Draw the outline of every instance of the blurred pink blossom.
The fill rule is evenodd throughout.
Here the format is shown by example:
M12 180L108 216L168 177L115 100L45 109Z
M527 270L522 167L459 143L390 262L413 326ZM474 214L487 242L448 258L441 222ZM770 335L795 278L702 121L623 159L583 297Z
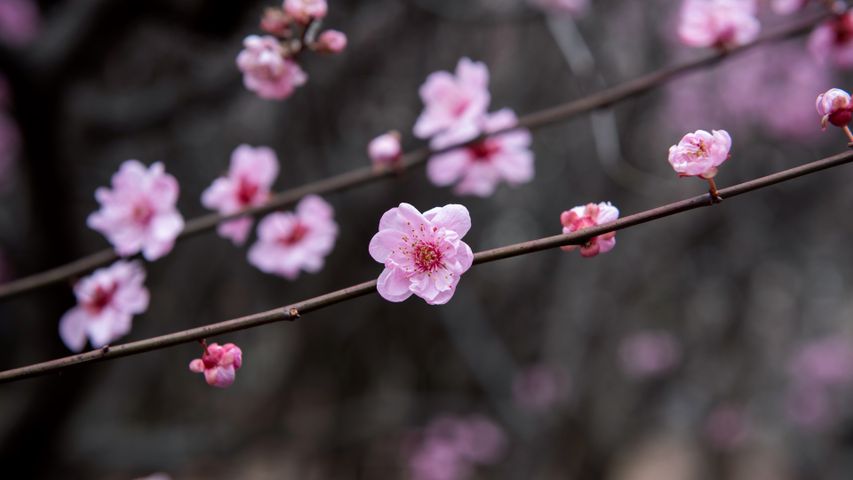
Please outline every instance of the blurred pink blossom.
M726 130L714 130L710 133L703 130L697 130L696 132L685 134L678 144L670 147L668 159L674 170L681 176L699 176L706 179L713 178L717 173L717 167L729 158L729 153L731 146L731 138Z
M326 53L338 54L344 51L347 45L347 38L345 34L339 31L330 29L322 32L318 37L315 47L318 51Z
M849 10L841 15L832 18L819 25L811 34L808 40L808 49L821 64L831 63L842 68L853 67L853 10Z
M295 212L276 212L268 215L260 221L257 231L258 237L257 242L249 249L248 256L249 262L264 272L281 276L290 280L297 279L301 270L314 274L323 268L325 258L333 249L338 233L338 227L334 220L334 208L317 195L310 195L303 198L296 207Z
M99 269L90 275L78 281L73 288L78 304L64 314L59 323L59 333L62 340L69 349L75 352L83 350L88 337L93 348L99 348L129 333L133 315L142 314L149 306L149 291L144 287L145 271L139 262L118 261L109 267Z
M315 19L321 19L325 17L328 9L326 0L284 0L284 11L291 17L302 24L306 24Z
M202 193L202 202L205 207L218 210L223 215L232 214L246 207L261 205L269 198L271 187L279 172L279 162L274 151L267 147L253 147L246 145L240 145L233 151L227 176L218 178ZM219 224L218 233L222 236L230 239L237 245L243 245L250 231L254 220L250 217L246 217Z
M590 0L527 0L530 4L550 14L567 14L571 16L577 16L584 12L588 6Z
M441 416L431 422L424 431L421 440L409 456L409 466L413 479L424 480L461 480L468 477L476 465L490 465L499 461L505 453L507 445L507 438L501 427L483 415L472 415L467 417Z
M563 399L566 393L566 380L558 371L548 365L540 364L523 369L515 375L512 386L514 402L522 409L533 412L543 412L552 408Z
M397 165L401 159L402 151L400 134L394 130L374 138L368 145L368 154L375 168L389 168Z
M307 80L307 75L296 62L285 57L285 52L279 41L274 37L268 35L262 37L251 35L244 39L244 49L239 54L236 61L238 67L243 73L244 84L247 89L256 92L259 97L266 99L280 100L289 97L294 92L295 88L304 84Z
M491 100L488 88L489 74L487 67L482 62L474 62L467 58L461 58L457 65L455 75L445 71L431 73L420 89L420 96L425 105L425 109L418 118L414 127L414 134L420 138L427 138L453 127L458 124L474 120L485 113Z
M513 186L530 181L534 177L533 154L530 149L531 135L527 129L517 129L489 137L465 147L438 154L430 158L427 167L427 175L432 182L439 186L446 186L457 182L454 191L461 195L469 194L484 197L491 195L502 180ZM473 139L482 133L491 133L517 126L517 117L511 109L503 109L496 112L456 126L435 137L430 144L435 150L466 142Z
M810 0L771 0L771 7L775 13L782 15L788 15L794 13L799 10L803 8Z
M37 36L41 27L41 20L38 8L38 3L34 0L0 0L0 41L16 46L20 46L30 42Z
M203 373L206 381L211 386L222 388L228 387L234 382L236 372L242 365L242 353L241 349L231 342L220 347L216 342L209 345L204 345L205 350L201 358L192 360L189 365L189 369L193 372L199 373Z
M694 47L712 47L725 48L747 44L756 38L760 30L760 23L755 16L756 8L753 0L685 0L682 5L680 21L678 28L678 36L684 44Z
M147 168L135 159L123 162L118 172L112 176L112 190L104 187L96 189L95 196L102 208L88 216L87 226L104 234L120 256L127 256L135 254L141 251L147 260L153 261L167 254L173 247L175 239L184 227L184 220L176 208L179 186L175 178L165 172L163 163L157 162Z
M788 418L796 424L807 429L822 430L828 427L834 420L836 413L832 407L829 391L825 388L811 384L803 384L795 382L788 390L785 399L785 408Z
M838 127L843 127L847 125L853 117L853 103L850 95L845 91L837 88L833 88L821 94L816 98L816 107L817 111L821 117L821 125L824 130L829 122Z
M384 299L394 302L404 301L414 293L430 304L444 304L451 299L462 274L472 266L473 254L469 246L461 240L471 227L471 219L466 207L454 204L433 208L421 214L416 208L407 203L401 203L398 207L388 210L379 221L379 230L370 241L369 251L374 260L384 264L385 268L378 279L377 290Z
M560 219L563 226L563 234L569 234L587 228L612 222L619 218L619 210L609 202L604 202L597 204L591 203L584 206L578 206L562 213ZM615 247L615 232L609 232L589 239L584 245L568 245L560 248L565 251L572 251L580 247L580 254L585 257L591 257L608 252Z
M853 383L853 344L842 338L830 337L806 343L794 356L790 365L790 373L799 383L826 386L835 386Z
M749 434L749 422L745 411L740 407L733 405L721 405L714 408L710 413L706 419L704 427L704 433L710 444L716 448L723 450L728 450L741 446Z
M260 22L260 28L265 32L278 37L289 37L292 33L290 28L290 24L292 20L281 8L269 7L265 9Z
M643 331L631 335L623 339L619 348L619 356L623 370L628 376L638 379L655 377L666 373L676 366L680 360L680 348L676 339L666 331Z

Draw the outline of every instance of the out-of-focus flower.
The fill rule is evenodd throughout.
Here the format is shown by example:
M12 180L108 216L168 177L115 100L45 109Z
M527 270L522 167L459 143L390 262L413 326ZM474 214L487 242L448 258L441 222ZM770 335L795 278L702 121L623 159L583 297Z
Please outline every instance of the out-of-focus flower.
M99 348L125 335L130 332L133 315L142 313L147 309L149 302L149 291L144 287L145 271L139 262L118 261L109 267L97 270L89 276L78 281L73 288L78 304L64 314L59 323L59 333L62 340L71 351L78 352L84 348L87 336L93 347Z
M550 14L567 14L571 16L577 16L584 12L588 6L589 0L527 0L530 4Z
M566 393L566 381L556 369L546 365L534 365L519 372L515 377L512 384L514 401L522 409L533 412L541 412L549 410L562 400Z
M619 210L609 202L604 202L596 204L592 203L583 206L578 206L562 213L560 219L563 226L563 234L569 234L587 228L615 221L619 216ZM560 248L565 251L570 251L580 248L580 254L585 257L591 257L608 252L615 247L615 232L609 232L589 239L584 245L568 245Z
M334 220L334 208L317 195L310 195L303 198L296 207L295 212L275 212L262 219L258 226L258 241L249 249L248 256L249 262L264 272L278 275L291 280L297 279L301 269L313 274L323 268L325 258L333 249L339 229Z
M505 452L507 441L505 433L496 423L482 415L473 415L466 417L448 416L439 417L431 422L424 431L421 440L410 454L408 461L413 480L462 480L468 477L476 465L490 465L499 461Z
M279 163L275 152L267 147L253 148L247 145L239 145L232 154L230 166L227 176L218 178L202 193L202 202L205 207L218 210L223 215L232 214L246 207L263 204L269 197L271 187L279 172ZM254 221L250 216L238 219L218 225L218 233L225 238L229 238L237 245L243 245Z
M659 376L666 373L676 366L680 359L680 348L676 339L666 331L643 331L629 336L622 340L619 349L619 355L623 371L632 378L641 379Z
M236 61L238 68L242 71L244 84L247 89L256 93L260 98L280 100L287 98L294 92L295 88L304 84L307 80L307 75L296 62L285 57L285 52L279 41L275 37L250 35L244 39L244 48L239 54Z
M807 343L795 354L790 366L790 372L798 382L816 384L823 386L835 386L853 383L853 344L844 339L832 337L818 340Z
M41 20L36 0L0 0L0 41L13 45L18 46L25 44L31 41L38 35L41 25Z
M402 157L401 138L399 132L391 131L375 138L368 144L368 154L375 168L389 168L397 165Z
M462 274L472 266L473 254L469 246L461 240L472 226L468 209L461 205L453 204L431 209L422 214L409 203L401 203L398 207L388 210L379 221L379 230L370 241L369 252L376 261L384 264L385 268L378 279L377 290L382 297L393 302L402 302L414 293L430 304L444 304L451 299Z
M260 22L260 28L267 33L279 37L289 37L292 33L290 28L290 24L292 20L281 8L273 7L268 7L265 10Z
M785 411L790 420L801 427L813 430L824 430L832 423L837 414L832 404L829 391L824 388L815 388L813 384L795 382L787 391L785 399Z
M843 90L837 88L833 88L821 94L816 98L816 107L817 111L821 117L821 125L824 130L829 122L838 127L844 127L848 125L853 117L853 102L849 93Z
M725 404L715 407L710 413L706 419L704 427L705 435L711 445L718 449L725 450L736 448L743 444L749 434L749 423L745 411L738 406Z
M325 17L328 9L326 0L285 0L284 5L284 11L295 20L305 25L315 19L321 19Z
M681 176L699 176L706 179L713 178L717 173L717 167L729 158L729 153L731 146L731 138L726 130L713 130L711 134L703 130L697 130L696 132L685 134L678 144L670 147L668 159L674 170Z
M234 382L237 369L241 368L242 364L242 352L240 348L231 342L221 346L216 343L208 345L203 345L205 350L201 358L192 360L189 365L189 369L193 372L199 373L203 373L206 381L211 386L222 388L228 387Z
M330 29L322 32L318 37L314 48L318 51L324 53L337 54L343 52L347 45L347 38L345 34L339 31Z
M771 0L771 7L775 13L782 15L786 15L791 14L803 8L810 0Z
M112 190L104 187L96 189L95 196L102 207L88 216L87 225L105 235L120 256L127 256L135 254L141 251L147 260L152 261L164 256L172 249L175 239L184 227L184 219L175 207L179 192L178 183L174 177L166 173L162 163L156 162L148 168L136 160L128 160L123 163L118 172L112 176Z
M853 10L849 10L841 15L833 17L819 25L811 34L808 40L808 49L821 64L831 63L839 67L846 68L853 67Z
M439 186L446 186L457 182L454 191L461 195L469 194L484 197L491 195L502 180L513 186L530 181L534 177L533 154L530 149L531 135L527 129L518 129L485 138L468 146L432 156L427 165L427 175L432 182ZM440 149L471 140L478 136L481 132L490 133L514 127L518 122L513 110L503 109L492 114L481 117L472 122L457 126L435 137L431 144L433 148Z
M488 89L489 73L485 64L462 57L456 68L455 75L445 71L431 73L420 89L420 96L425 105L425 109L418 118L414 127L414 134L420 138L427 138L451 128L461 122L472 121L485 113L490 101L490 94Z
M679 37L684 44L694 47L712 47L725 48L742 45L750 42L756 38L760 30L760 24L755 15L756 8L753 0L685 0L682 7L678 32Z

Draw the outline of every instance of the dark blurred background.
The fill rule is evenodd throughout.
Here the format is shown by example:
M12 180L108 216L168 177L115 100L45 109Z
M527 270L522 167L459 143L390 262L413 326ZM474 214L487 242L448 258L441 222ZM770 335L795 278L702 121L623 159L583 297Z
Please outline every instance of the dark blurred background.
M476 267L465 275L452 302L439 308L414 298L396 305L371 295L304 316L299 322L270 325L210 340L241 345L245 363L231 389L212 389L186 367L200 350L192 344L0 386L0 452L4 478L131 479L162 471L175 479L416 478L412 460L427 425L440 417L482 415L503 431L504 447L496 460L455 478L540 479L847 479L853 471L853 384L851 206L850 167L842 167L618 233L615 251L590 259L555 250ZM278 191L365 165L368 140L392 128L404 132L405 145L415 148L410 129L422 108L417 89L431 71L452 70L463 55L489 65L493 106L528 113L705 53L677 45L674 30L678 1L600 0L579 18L548 16L519 0L331 0L326 26L346 32L350 44L343 55L304 57L309 82L284 102L263 101L244 88L233 60L269 2L180 0L41 0L32 38L0 38L0 71L10 85L8 115L20 134L13 161L2 170L0 241L7 279L35 273L109 246L101 235L85 227L86 216L98 207L93 196L124 160L162 161L181 184L179 207L186 219L205 214L199 195L227 166L231 151L240 143L271 146L282 162ZM837 129L821 132L813 98L831 86L845 87L843 73L813 62L800 38L762 48L606 110L535 131L536 179L515 189L503 186L491 198L460 197L429 184L422 169L325 198L335 207L340 236L323 272L289 281L261 273L246 262L246 252L211 232L182 242L165 258L147 266L151 306L122 341L141 339L280 306L376 277L382 269L366 252L381 213L405 200L423 210L450 202L466 204L474 224L466 239L474 251L559 233L559 212L588 202L611 201L627 214L700 193L706 188L698 179L678 179L666 162L667 149L689 130L726 128L734 139L733 156L716 179L722 187L842 151L845 139ZM69 285L58 285L0 304L0 368L10 368L65 355L56 322L75 302ZM839 375L831 386L814 386L810 379L827 369ZM793 20L764 14L764 27Z

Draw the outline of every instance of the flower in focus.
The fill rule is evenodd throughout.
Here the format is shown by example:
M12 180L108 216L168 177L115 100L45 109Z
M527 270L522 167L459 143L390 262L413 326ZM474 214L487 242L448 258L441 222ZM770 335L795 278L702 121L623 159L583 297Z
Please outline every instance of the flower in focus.
M149 291L144 287L145 271L139 262L118 261L109 267L99 269L76 283L73 290L78 304L64 314L59 323L59 333L62 340L69 349L75 352L83 351L87 336L93 348L99 348L129 333L133 315L142 314L149 306Z
M686 134L677 145L671 146L669 150L669 162L675 171L681 176L699 176L705 179L712 179L717 173L717 167L729 158L729 153L731 146L731 138L726 130L714 130L710 133L702 129L695 132Z
M833 88L819 95L816 100L816 107L817 111L821 117L821 125L824 130L829 122L835 126L843 128L847 126L853 118L853 102L849 93L843 90L837 88Z
M0 41L16 46L21 46L33 40L38 34L41 27L41 20L38 8L38 3L34 0L0 0Z
M176 179L165 172L163 164L158 161L147 168L137 160L128 160L121 165L118 172L112 176L112 190L104 187L96 189L95 196L102 208L88 216L87 225L105 235L120 256L127 256L135 254L141 251L147 260L152 261L164 256L172 249L175 239L184 227L184 220L176 208L179 189Z
M385 299L394 302L402 302L414 293L430 304L444 304L451 299L462 274L472 266L473 254L469 246L461 240L471 227L471 221L468 209L461 205L453 204L431 209L422 214L409 203L401 203L398 207L388 210L380 219L378 232L371 240L369 246L370 255L378 262L383 263L385 267L377 282L378 293Z
M326 0L285 0L284 5L284 11L291 17L302 24L306 24L316 19L321 19L325 17L328 9Z
M506 450L507 439L503 429L487 417L480 415L461 417L447 415L439 417L431 422L422 433L419 440L409 454L408 461L413 480L451 480L468 478L476 465L489 465L499 462Z
M344 33L336 30L325 30L318 37L314 47L318 51L324 53L338 54L344 51L347 45L347 38Z
M808 40L808 49L817 60L822 63L830 63L843 68L853 67L853 10L849 10L841 15L835 16L819 25L811 34Z
M676 366L680 359L680 348L676 339L670 334L664 331L644 331L632 335L622 340L619 349L619 356L623 370L628 376L638 379L649 378L659 376L669 371Z
M502 179L512 186L528 182L534 177L533 154L530 149L531 135L527 129L518 129L485 138L470 145L435 155L429 159L427 166L427 175L435 185L444 186L457 182L454 191L459 195L469 194L484 197L491 195ZM478 118L476 123L470 122L456 127L435 137L430 145L435 149L440 149L472 140L482 132L491 133L517 126L517 118L511 109L503 109L495 113Z
M402 157L402 151L400 134L394 130L374 138L368 145L368 154L375 168L387 168L392 167L398 164Z
M682 7L678 29L678 36L684 44L694 47L708 47L727 48L746 44L755 39L760 31L760 24L755 15L755 4L753 0L685 0Z
M244 48L239 54L236 61L238 68L242 71L244 84L247 89L256 92L260 98L278 100L287 98L294 92L295 88L304 84L307 80L307 75L296 62L286 57L284 49L275 37L250 35L244 39Z
M310 273L316 273L324 266L324 259L333 249L339 228L334 220L334 211L331 205L318 196L310 195L303 198L296 207L295 212L276 212L268 215L261 220L257 228L258 239L248 252L248 261L264 272L278 275L291 280L296 279L302 269Z
M222 388L228 387L234 382L236 371L242 366L242 354L241 349L232 343L228 343L224 345L220 346L215 342L207 346L203 341L204 352L201 358L192 360L189 365L189 369L193 372L198 373L203 373L206 381L211 386Z
M445 71L441 71L430 74L426 81L421 87L419 93L426 107L417 120L414 129L414 134L420 138L427 138L451 128L458 123L473 120L485 113L490 101L490 94L488 89L489 75L487 67L482 62L474 62L467 58L461 58L456 68L455 75Z
M550 14L566 14L572 16L576 16L582 13L588 6L589 0L528 0L530 4Z
M604 202L597 204L591 203L584 206L578 206L562 213L560 219L563 226L563 234L569 234L587 228L615 221L619 216L619 210L609 202ZM580 254L585 257L591 257L608 252L615 247L615 232L609 232L589 239L584 245L567 245L560 248L565 251L570 251L580 248Z
M279 172L279 162L274 151L266 147L253 148L247 145L239 145L232 154L230 166L227 176L218 178L202 193L202 202L205 207L218 210L220 214L229 215L247 207L263 204L269 197L271 187ZM218 233L225 238L229 238L237 245L243 245L254 221L251 217L245 217L219 224Z

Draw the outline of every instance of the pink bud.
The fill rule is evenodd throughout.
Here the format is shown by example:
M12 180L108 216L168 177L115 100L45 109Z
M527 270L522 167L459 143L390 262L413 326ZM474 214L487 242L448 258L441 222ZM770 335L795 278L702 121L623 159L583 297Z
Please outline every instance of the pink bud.
M816 100L816 106L817 112L822 116L821 125L825 130L827 122L839 127L843 127L847 125L853 117L853 105L850 94L843 90L837 88L833 88L819 95Z
M205 345L205 351L201 358L193 360L189 365L190 370L197 373L204 373L206 382L211 386L222 388L228 387L234 382L236 370L240 368L242 364L242 350L231 342L220 347L216 342L209 345Z
M615 221L619 216L619 210L609 202L603 202L598 204L591 203L584 206L578 206L562 213L560 219L563 226L563 235L587 228ZM615 232L609 232L592 238L580 247L580 254L585 257L591 257L612 250L615 246ZM568 245L560 248L565 251L571 251L577 249L579 245Z
M368 154L372 161L375 167L388 167L397 164L401 158L402 153L402 149L400 141L400 134L394 130L374 138L368 145Z
M343 52L347 45L347 38L344 33L336 30L326 30L320 34L314 47L318 52L336 54Z

